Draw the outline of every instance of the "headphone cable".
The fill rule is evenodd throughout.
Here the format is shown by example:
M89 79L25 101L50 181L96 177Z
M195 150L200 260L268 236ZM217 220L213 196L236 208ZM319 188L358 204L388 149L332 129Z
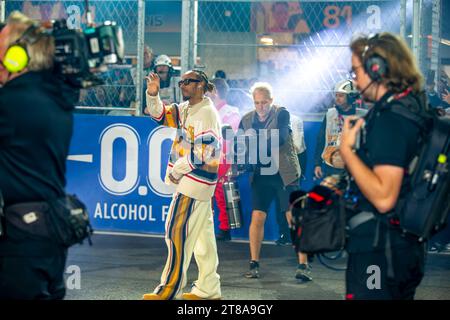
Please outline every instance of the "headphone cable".
M361 93L359 94L363 95L370 86L373 86L371 85L377 81L373 80L361 91Z

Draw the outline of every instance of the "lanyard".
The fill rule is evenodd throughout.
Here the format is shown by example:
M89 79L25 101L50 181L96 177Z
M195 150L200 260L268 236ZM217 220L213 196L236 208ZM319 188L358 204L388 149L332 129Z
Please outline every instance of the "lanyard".
M408 87L407 89L400 93L393 95L392 95L385 101L388 103L392 102L394 100L398 100L403 98L409 95L412 91L412 87Z

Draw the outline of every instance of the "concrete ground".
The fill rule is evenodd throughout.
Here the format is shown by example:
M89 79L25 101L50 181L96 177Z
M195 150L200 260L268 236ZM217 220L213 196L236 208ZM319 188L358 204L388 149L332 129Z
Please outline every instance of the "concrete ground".
M94 244L91 248L87 244L71 247L67 264L67 283L73 284L74 265L81 269L80 288L67 289L66 300L140 300L143 293L151 292L159 282L160 275L166 259L166 246L162 237L152 237L96 234L93 238ZM291 247L282 247L269 243L263 244L260 265L261 279L247 279L242 276L248 269L249 251L247 242L232 241L218 243L218 248L220 263L218 271L221 277L223 300L343 300L345 290L344 272L331 270L325 267L316 259L312 262L313 281L308 283L298 283L294 276L297 262ZM416 294L416 300L450 300L450 254L429 254L427 259L426 274ZM188 285L196 279L197 271L193 258L188 273ZM344 267L345 259L331 262L334 267Z

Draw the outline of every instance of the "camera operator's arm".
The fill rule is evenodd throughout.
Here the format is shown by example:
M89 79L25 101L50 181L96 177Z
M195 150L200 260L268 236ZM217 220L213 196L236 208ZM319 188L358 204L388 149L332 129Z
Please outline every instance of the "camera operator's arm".
M279 142L278 147L280 147L284 145L288 139L291 128L290 127L290 116L289 112L285 109L281 111L280 110L277 120L278 128L274 130L278 130ZM271 140L272 134L271 134L273 129L268 129L267 132L267 137L266 135L258 134L258 145L261 145L259 139L267 139L268 153L268 155L270 155L270 151L272 148L272 142Z
M177 104L173 104L166 106L163 104L159 96L160 83L160 79L158 75L154 73L150 73L146 78L147 79L146 102L147 107L143 113L150 115L158 124L167 126L175 128L179 128L179 109Z
M238 138L244 134L244 128L242 122L243 121L240 121L237 129L231 143L233 152L232 154L236 157L238 150ZM232 160L234 161L232 162L237 163L236 160L237 160L236 158Z
M392 165L375 165L373 170L364 163L353 150L353 146L355 145L357 132L360 130L365 120L360 118L352 128L350 122L358 117L348 117L345 119L341 139L340 152L347 169L348 170L363 194L376 208L381 213L388 213L395 205L398 198L404 173L404 168Z
M278 114L278 120L277 118L278 123L279 137L279 147L280 147L285 144L289 136L290 130L290 116L289 112L285 109ZM270 144L270 139L271 135L269 135L269 142Z
M290 115L288 111L284 110L279 113L278 118L279 137L280 141L279 145L280 147L285 144L289 136L290 130L291 130L290 125Z
M235 134L231 143L232 148L233 152L232 151L230 160L237 170L238 171L246 171L250 169L249 164L246 162L247 156L246 154L243 158L240 154L241 150L242 152L242 148L241 144L246 142L245 141L245 133L243 124L241 119L239 123L238 128ZM244 162L241 161L244 160Z

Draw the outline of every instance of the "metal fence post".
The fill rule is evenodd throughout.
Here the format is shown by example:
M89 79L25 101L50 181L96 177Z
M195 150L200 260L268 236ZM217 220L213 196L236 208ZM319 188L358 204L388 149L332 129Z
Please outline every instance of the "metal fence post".
M400 34L402 38L406 40L406 20L407 14L406 16L407 8L407 0L400 0Z
M441 0L434 0L432 7L432 35L431 54L430 69L435 71L435 83L437 84L439 79L440 69L440 57L439 50L441 38Z
M144 76L143 74L144 70L144 55L145 23L145 0L138 0L138 23L137 46L137 54L136 90L135 113L136 116L140 116L142 112L142 102L144 98L143 96Z
M1 0L0 7L0 22L4 22L6 17L5 12L5 0Z
M182 74L189 70L194 68L196 62L197 52L197 31L198 19L197 21L198 13L198 2L195 0L187 0L182 2L182 24L181 47L181 74Z
M412 37L412 50L418 64L421 69L421 50L420 46L421 40L421 30L422 30L421 26L422 0L413 0L413 14Z

